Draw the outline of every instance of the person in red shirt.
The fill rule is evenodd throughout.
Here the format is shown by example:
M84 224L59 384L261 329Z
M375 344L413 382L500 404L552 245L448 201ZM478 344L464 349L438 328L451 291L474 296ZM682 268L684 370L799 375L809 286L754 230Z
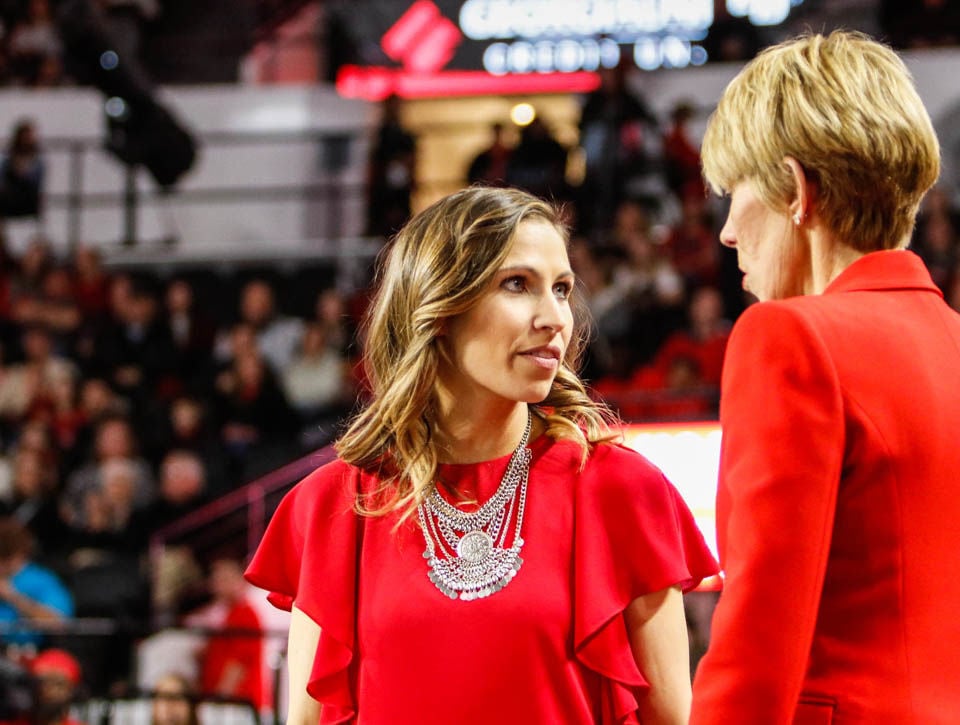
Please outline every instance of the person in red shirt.
M201 694L246 699L259 708L266 705L263 686L262 627L258 614L247 598L249 588L243 577L243 567L235 559L218 559L212 563L209 580L215 606L221 607L224 614L221 627L224 632L211 635L201 657L201 673L200 688Z
M719 242L736 250L746 289L759 299L739 317L730 335L722 376L720 418L723 433L716 509L719 552L725 573L724 588L712 620L710 645L695 674L692 725L851 724L948 725L960 719L960 639L957 522L960 518L960 375L960 315L949 308L921 258L907 248L920 202L940 172L940 149L934 127L903 61L889 48L862 35L837 31L827 35L806 35L769 48L748 64L726 89L703 137L704 172L714 190L730 194L730 208Z
M337 459L319 467L285 495L246 573L251 582L267 590L272 603L292 611L288 643L289 724L362 722L366 725L523 725L670 724L686 722L690 699L689 654L682 595L717 568L680 494L646 458L620 445L615 421L589 397L576 372L588 329L580 320L564 226L555 207L521 190L473 187L446 197L415 216L391 242L368 321L365 349L372 398L337 443Z

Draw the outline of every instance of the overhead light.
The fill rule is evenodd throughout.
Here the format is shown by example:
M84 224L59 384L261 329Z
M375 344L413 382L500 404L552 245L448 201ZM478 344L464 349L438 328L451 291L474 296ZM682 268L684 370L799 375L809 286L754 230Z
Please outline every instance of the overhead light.
M536 118L536 112L533 106L528 103L518 103L511 108L510 115L512 122L518 126L527 126Z

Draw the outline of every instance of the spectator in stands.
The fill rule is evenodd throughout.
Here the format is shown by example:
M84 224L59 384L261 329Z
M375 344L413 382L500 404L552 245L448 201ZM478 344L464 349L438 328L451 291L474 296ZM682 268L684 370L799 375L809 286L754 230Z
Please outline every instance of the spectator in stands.
M49 624L61 622L73 615L74 609L71 593L52 571L38 564L32 559L34 543L33 537L24 525L12 517L0 518L0 624L10 626L21 620L30 620ZM38 645L43 637L39 632L28 630L14 630L0 635L0 642L21 645L27 644Z
M114 290L112 294L110 319L97 331L94 342L94 358L97 368L110 376L110 380L121 392L138 402L155 395L163 396L176 387L174 371L175 350L168 330L158 316L158 303L153 291L145 281L131 282L128 289L124 289L122 278L114 279Z
M658 121L643 98L627 88L626 77L628 62L624 60L615 68L602 68L600 72L601 82L599 89L588 95L581 114L579 139L586 158L586 173L580 192L579 216L586 228L600 231L610 227L616 206L627 193L631 184L654 171L649 144L651 136L659 138Z
M158 495L145 512L145 526L151 533L195 510L208 501L206 482L206 473L204 463L196 453L185 450L171 450L163 457L159 469Z
M40 653L30 662L30 670L37 682L36 702L32 716L29 721L30 725L85 725L70 716L70 707L78 693L82 683L82 669L80 664L72 654L63 649L51 648Z
M934 281L941 290L946 292L955 269L960 259L960 214L952 205L949 193L943 187L937 187L930 192L925 199L915 227L911 247L923 260Z
M22 314L18 310L19 305L23 302L31 303L42 295L43 281L49 271L54 266L55 262L49 240L43 234L37 234L32 237L20 258L13 276L11 287L11 302L10 313L12 318L16 321L22 320Z
M43 468L53 475L57 469L59 454L52 437L50 428L43 420L32 418L25 421L17 430L13 450L30 450L40 455Z
M62 51L62 43L54 22L49 0L29 0L26 16L11 29L8 42L11 70L15 78L28 85L35 84L46 59L51 56L58 57Z
M33 325L23 330L22 341L23 361L8 367L0 380L0 416L10 420L21 420L30 412L31 408L44 405L55 380L65 377L71 378L77 376L76 368L70 360L53 354L51 337L46 328L37 325Z
M183 278L176 278L167 285L165 296L166 315L163 322L173 343L174 355L174 369L179 380L193 387L203 384L209 384L212 362L211 356L216 330L214 322L195 304L194 290L189 281Z
M296 429L298 421L296 414L290 406L277 378L258 350L240 352L228 369L219 374L216 383L217 390L215 402L221 441L231 461L233 475L241 475L248 457L258 448L261 452L272 445L285 442Z
M716 391L706 392L699 362L691 357L676 355L670 359L666 367L662 386L649 397L642 416L647 420L672 421L685 420L699 420L716 416Z
M687 124L694 117L695 109L691 103L684 101L675 105L671 112L671 124L664 135L663 146L664 165L667 184L679 201L689 196L702 198L707 194L702 180L700 155L697 145L690 139Z
M68 476L66 489L61 496L59 509L68 540L65 574L74 595L78 615L89 617L110 617L126 622L135 622L145 615L149 600L149 584L142 567L142 556L149 533L139 519L154 497L153 474L146 462L136 453L136 441L128 419L121 417L111 417L99 421L95 436L95 456ZM131 636L124 633L115 637L96 653L103 661L95 671L100 680L111 682L123 677L125 665L117 658Z
M678 330L671 334L658 351L654 365L661 371L665 378L674 361L681 358L692 360L698 369L703 383L710 386L720 387L722 364L732 323L724 316L722 295L715 287L701 287L693 292L688 309L689 326L685 329Z
M568 187L565 179L568 151L563 145L556 140L546 122L539 116L535 116L533 120L521 130L520 141L513 150L507 164L506 179L509 186L524 189L538 197L555 200L563 200L569 196Z
M315 301L313 322L321 327L327 344L346 355L354 344L355 340L356 330L348 310L348 304L343 293L335 287L326 287L319 292Z
M603 265L596 248L585 236L573 235L570 241L568 251L572 270L576 273L577 283L577 291L582 297L587 308L593 312L593 297L609 283L610 271ZM598 334L595 316L593 318L593 334L588 348L585 353L582 369L582 377L591 383L608 371L610 354L609 341Z
M42 197L45 167L41 152L38 132L34 120L25 119L20 121L14 126L5 156L0 163L0 217L40 216L42 207ZM46 0L34 0L39 3Z
M46 554L53 550L62 550L62 529L57 512L57 478L55 470L45 465L41 453L29 447L18 447L13 455L12 468L11 491L0 500L0 516L14 518L27 529Z
M289 402L299 414L303 422L308 423L336 419L348 411L354 400L347 359L335 345L328 344L326 330L318 323L309 323L305 329L300 352L282 372L282 384Z
M80 441L81 432L87 422L87 417L79 404L77 378L73 371L68 370L49 377L45 390L42 407L35 406L30 413L31 419L43 421L48 427L55 445L67 460L71 460Z
M81 313L74 294L70 272L67 268L61 265L55 265L46 271L41 281L39 293L35 298L31 316L24 318L21 313L20 322L28 324L42 324L55 336L54 343L56 351L65 355L72 345L73 335L77 330L82 320Z
M89 321L98 319L108 312L110 301L110 277L103 268L101 255L98 249L87 244L78 244L74 252L71 267L74 275L73 286L74 296L83 318Z
M206 401L196 396L183 395L176 397L164 411L166 417L156 425L159 435L155 441L152 459L159 463L170 451L177 450L195 454L203 461L206 475L206 488L211 498L220 495L228 490L224 479L225 469L224 456L213 414Z
M387 236L398 230L411 215L411 197L416 187L416 139L404 127L400 114L401 102L398 96L390 96L383 101L381 122L377 130L368 164L368 188L367 231L368 235Z
M69 476L60 507L61 517L81 542L104 535L113 537L127 533L126 526L133 511L146 509L155 496L155 486L152 472L146 461L138 456L135 435L128 419L121 416L111 416L100 421L96 428L93 456Z
M78 400L78 425L75 432L76 438L74 445L69 449L64 449L65 456L64 467L66 471L71 471L86 463L88 458L94 455L96 432L101 423L108 418L127 415L127 402L116 393L105 379L97 377L89 377L79 381Z
M683 281L661 247L654 242L642 206L636 200L624 200L618 207L616 229L620 230L615 240L616 246L612 251L622 262L611 266L604 287L595 291L590 300L590 306L597 323L599 334L607 339L612 347L625 346L628 356L618 368L625 373L636 365L651 358L665 335L683 300Z
M282 370L288 365L299 345L304 321L298 318L285 316L278 311L273 288L265 279L254 279L245 284L241 292L239 307L239 321L252 329L260 353L270 365L274 372ZM221 362L233 359L239 351L231 349L231 340L233 336L233 327L219 334L216 344L217 357Z
M150 725L199 725L193 687L186 677L178 673L172 672L160 677L153 686L153 691Z
M507 142L505 123L497 122L491 125L492 142L472 159L467 170L467 178L468 184L480 184L490 186L502 186L506 184L508 166L513 151Z
M720 260L718 247L711 217L704 196L687 196L682 199L681 208L681 218L670 230L665 241L665 245L675 267L683 278L688 288L706 285L715 285L719 278Z
M672 332L658 349L652 362L635 369L627 380L603 379L597 382L597 389L611 405L617 407L623 417L635 420L676 420L715 417L723 358L731 324L724 318L722 298L716 288L706 287L695 291L688 309L689 327Z
M262 680L262 625L258 614L248 599L250 590L243 576L243 568L237 559L223 558L213 561L210 568L209 587L213 600L212 605L223 611L219 626L225 633L211 635L201 655L200 664L200 690L202 695L214 695L246 699L258 709L268 704L264 696L265 690Z

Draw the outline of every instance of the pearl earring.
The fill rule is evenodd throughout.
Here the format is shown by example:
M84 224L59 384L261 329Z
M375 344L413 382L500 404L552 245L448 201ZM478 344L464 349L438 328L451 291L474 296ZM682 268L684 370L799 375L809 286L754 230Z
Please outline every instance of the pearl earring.
M802 222L802 218L801 214L798 212L793 215L793 221L794 225L799 227L800 226Z

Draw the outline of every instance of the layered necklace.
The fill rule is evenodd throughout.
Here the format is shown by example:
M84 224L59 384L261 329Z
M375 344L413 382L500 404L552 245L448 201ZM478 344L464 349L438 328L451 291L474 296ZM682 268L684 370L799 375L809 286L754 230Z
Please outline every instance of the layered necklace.
M527 446L533 418L529 416L521 442L512 454L499 486L491 498L473 513L466 513L447 502L435 487L418 507L418 518L427 544L423 554L430 569L428 577L442 593L453 599L472 600L486 597L501 590L513 579L523 562L519 554L524 543L521 533L525 507L531 452Z

